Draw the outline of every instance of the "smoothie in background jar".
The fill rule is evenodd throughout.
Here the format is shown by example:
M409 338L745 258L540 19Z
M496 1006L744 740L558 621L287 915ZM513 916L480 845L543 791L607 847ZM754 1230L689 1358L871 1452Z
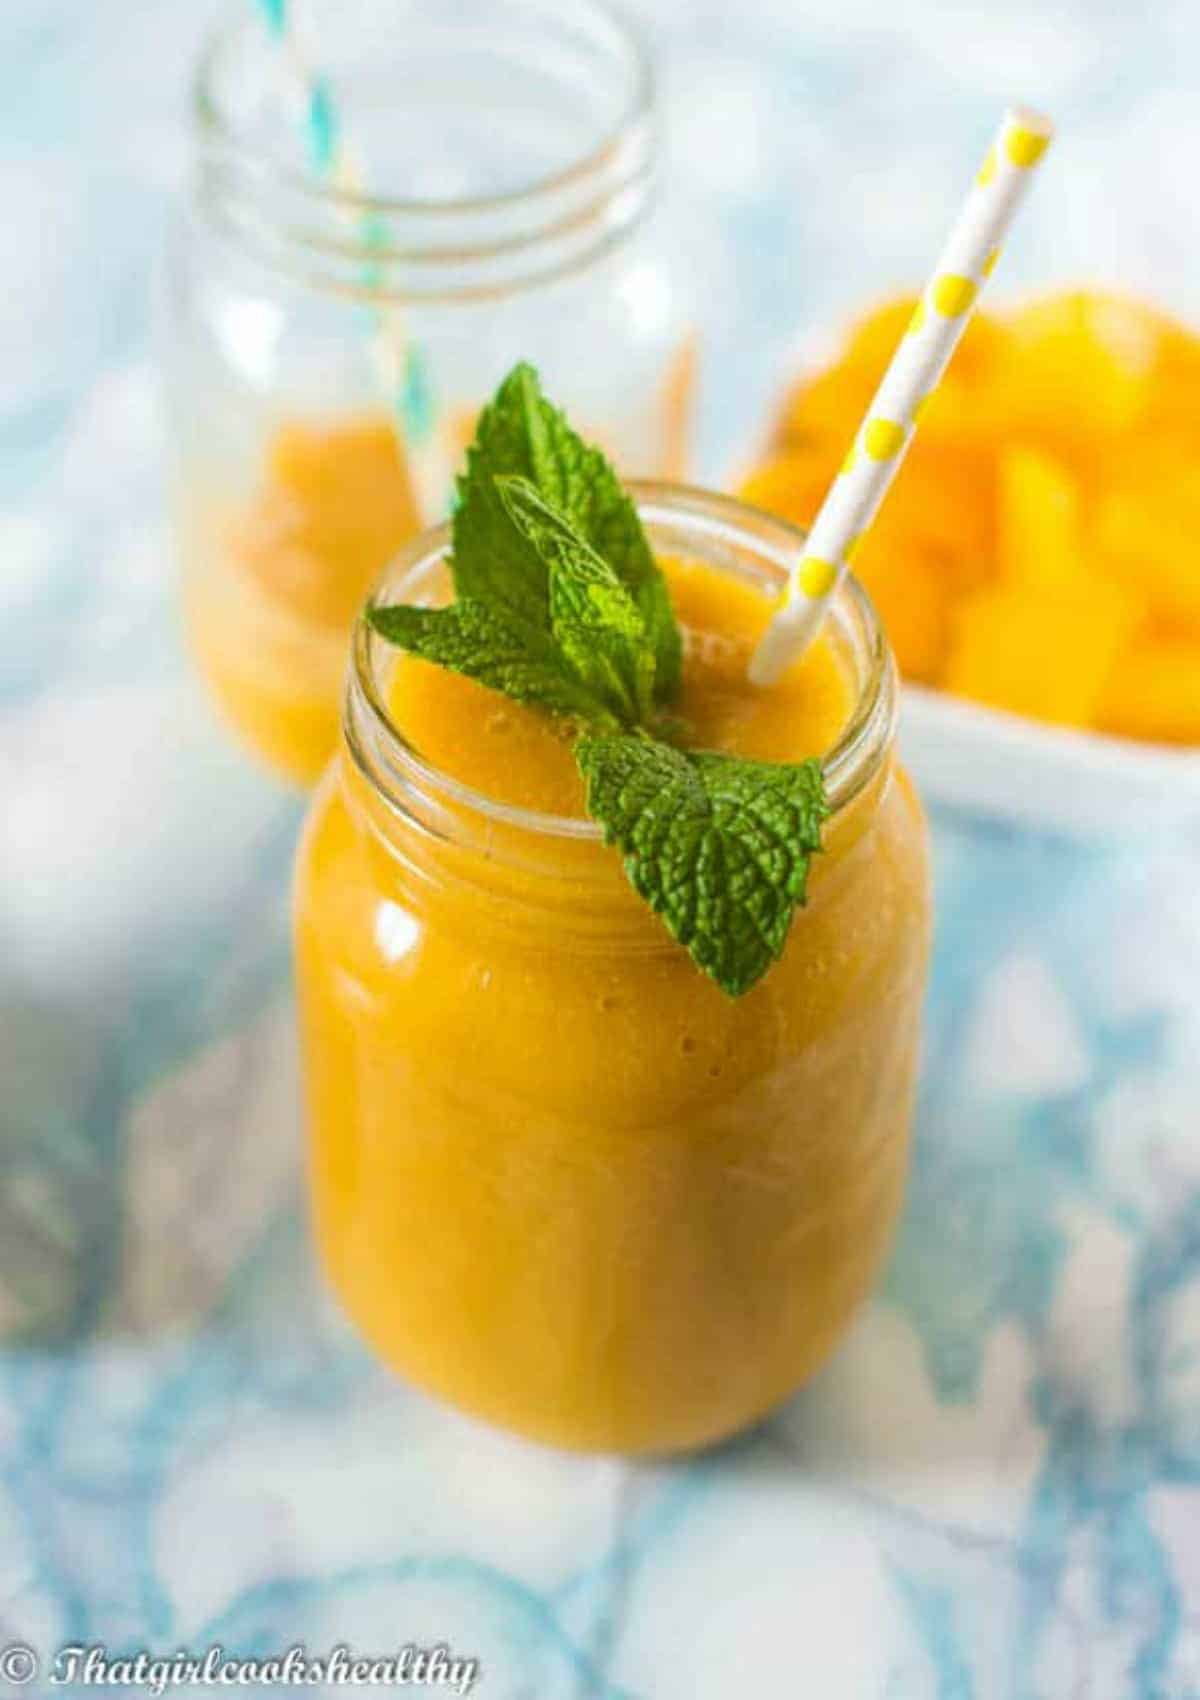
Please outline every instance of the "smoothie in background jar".
M317 2L314 29L371 197L352 197L312 169L293 107L282 95L278 45L252 9L212 37L195 82L196 168L191 195L178 209L164 265L162 358L167 390L173 511L190 644L210 694L245 743L279 773L302 785L313 781L336 746L346 648L354 612L398 546L419 529L404 443L393 436L394 398L382 392L373 342L382 316L399 314L404 337L419 350L451 471L481 403L516 357L529 356L626 473L677 478L683 474L694 362L689 263L677 231L667 229L659 197L658 111L649 62L641 40L599 0L462 0L447 12L422 0L345 0L336 7ZM449 511L449 480L436 513Z
M214 702L246 745L287 780L304 785L315 780L337 740L348 635L355 613L388 560L419 527L415 504L398 437L387 419L366 415L353 420L281 425L269 444L258 490L239 506L193 490L179 492L176 508L183 567L184 608L190 647Z
M316 1233L325 1269L347 1312L379 1355L419 1386L519 1433L569 1447L643 1453L697 1447L749 1424L786 1398L826 1357L871 1285L890 1240L905 1186L930 919L925 820L894 752L895 669L867 598L848 580L817 646L769 693L749 688L745 667L802 536L785 524L728 500L664 486L633 487L687 638L684 685L675 708L689 743L777 761L822 755L831 814L782 958L744 998L730 998L700 971L626 882L620 858L583 814L581 781L555 724L529 709L391 649L359 623L341 752L315 796L298 858L295 930ZM448 542L444 529L414 540L389 574L382 596L412 601L440 583Z

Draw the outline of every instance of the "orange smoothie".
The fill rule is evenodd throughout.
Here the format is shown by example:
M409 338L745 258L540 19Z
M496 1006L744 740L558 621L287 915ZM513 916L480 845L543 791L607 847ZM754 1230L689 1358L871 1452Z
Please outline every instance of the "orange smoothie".
M924 818L892 751L894 677L865 598L847 587L832 632L770 692L751 689L745 671L794 533L731 502L657 490L642 518L666 565L687 648L675 735L686 745L786 761L823 753L833 810L783 957L748 995L733 1000L701 973L634 892L583 810L582 786L564 736L547 717L359 635L344 750L317 792L298 857L295 926L316 1234L328 1276L351 1318L382 1357L419 1386L522 1434L569 1447L648 1453L701 1446L752 1422L788 1396L824 1360L872 1283L903 1200L929 924ZM698 500L726 529L716 542L695 521Z
M365 417L324 425L295 422L279 428L270 443L259 487L243 508L230 511L205 501L198 491L186 493L180 527L185 547L184 600L189 639L205 683L222 714L245 744L284 777L300 785L312 784L336 747L348 634L357 611L376 577L419 524L407 473L388 419Z

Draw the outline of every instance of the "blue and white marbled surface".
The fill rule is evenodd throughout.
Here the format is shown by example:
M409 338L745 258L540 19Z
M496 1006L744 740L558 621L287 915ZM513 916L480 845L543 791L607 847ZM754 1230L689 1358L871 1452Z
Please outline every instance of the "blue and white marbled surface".
M377 1651L440 1640L481 1659L487 1700L706 1700L818 1694L822 1700L1185 1700L1200 1695L1200 851L1178 842L1102 854L945 817L935 820L939 915L916 1163L905 1222L885 1283L828 1370L771 1425L697 1461L656 1467L570 1459L521 1445L433 1406L375 1367L333 1314L314 1279L301 1205L286 927L287 868L299 810L228 748L186 671L175 636L147 315L147 273L186 154L181 89L205 10L137 1L8 0L0 21L0 862L0 1641L266 1652L298 1640ZM1081 273L1117 276L1194 307L1200 283L1193 182L1200 114L1195 5L1177 0L1148 17L1114 3L884 8L879 0L670 2L651 13L668 61L684 199L710 255L704 469L716 477L760 417L782 347L852 300L920 272L999 101L1014 91L1051 105L1067 123L1059 154L1012 249L1013 281Z

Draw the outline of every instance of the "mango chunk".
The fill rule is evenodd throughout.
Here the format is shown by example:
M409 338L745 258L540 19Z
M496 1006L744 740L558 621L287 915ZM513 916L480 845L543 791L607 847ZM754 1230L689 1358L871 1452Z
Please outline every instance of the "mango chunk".
M964 599L953 616L951 644L944 679L945 687L978 702L1062 725L1085 726L1093 721L1108 678L1136 620L1136 606L1116 587L1097 579L1076 590L986 589Z
M742 501L778 515L799 526L810 524L837 472L838 462L836 455L828 448L795 446L768 459L741 486L739 494Z
M1127 737L1180 744L1200 744L1200 633L1194 638L1141 638L1128 647L1115 663L1098 704L1097 723L1104 730Z
M1183 326L1165 319L1161 331L1153 384L1146 415L1146 429L1184 432L1189 436L1194 449L1200 444L1200 419L1197 408L1197 397L1200 392L1200 340Z
M1079 579L1082 569L1080 494L1078 482L1059 461L1035 449L1015 448L1003 452L1000 459L997 540L997 564L1000 577L1007 586L1050 590L1066 587Z
M1200 446L1194 449L1184 441L1159 439L1132 446L1096 502L1091 542L1097 560L1123 583L1141 590L1155 619L1169 624L1200 625L1200 555L1196 549L1200 533Z
M993 451L1005 432L1004 420L998 409L999 383L1011 360L1007 326L990 314L980 310L974 312L948 369L920 412L920 436Z
M1144 410L1150 396L1163 322L1160 315L1128 298L1101 291L1063 292L1036 300L1010 318L1014 362L1004 387L1010 425L1047 444L1079 449L1089 434L1127 430Z
M848 449L875 391L880 373L860 367L833 367L797 385L788 400L777 425L773 447L786 453L822 445L838 465Z
M993 454L969 443L946 442L919 432L855 561L861 573L880 552L898 553L917 552L928 560L948 594L978 587L988 579L995 546L995 460Z
M840 366L843 370L849 367L862 368L878 380L910 324L919 299L915 294L902 294L882 301L855 320L848 330Z
M937 566L929 558L876 547L868 554L864 545L863 557L855 561L855 570L870 595L886 631L903 677L927 684L936 683L944 666L949 634L949 601Z

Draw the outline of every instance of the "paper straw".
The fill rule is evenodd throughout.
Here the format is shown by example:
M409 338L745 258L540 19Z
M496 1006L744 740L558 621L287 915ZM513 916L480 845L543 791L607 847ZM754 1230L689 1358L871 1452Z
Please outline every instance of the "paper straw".
M426 357L409 335L403 312L392 306L371 309L374 326L371 347L373 364L398 435L401 454L411 476L417 508L423 523L432 523L444 517L451 491L450 466L442 447ZM287 71L287 90L296 102L312 167L344 194L364 195L364 181L359 163L345 134L328 79L315 70L302 38L296 0L256 0L269 32L277 43ZM379 246L382 233L377 216L367 212L357 224L367 249Z
M1008 110L911 319L809 533L804 554L793 567L783 598L752 658L748 676L755 685L770 685L808 647L820 626L829 603L860 541L872 522L912 440L921 409L940 380L999 255L1001 243L1053 134L1050 122L1038 113L1019 107Z

